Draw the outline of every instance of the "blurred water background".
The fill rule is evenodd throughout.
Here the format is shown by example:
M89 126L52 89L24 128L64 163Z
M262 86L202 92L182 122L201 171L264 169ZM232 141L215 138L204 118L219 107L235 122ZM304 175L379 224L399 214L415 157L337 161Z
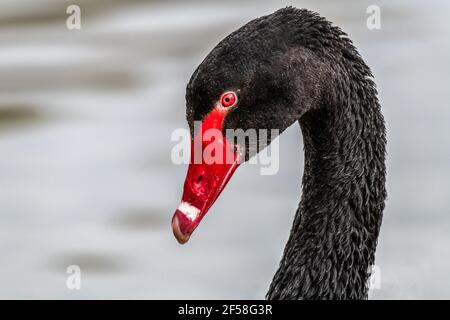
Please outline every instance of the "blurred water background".
M450 298L450 198L449 92L450 50L450 1L436 1L211 1L1 0L0 8L0 298L192 298L263 298L279 262L299 199L303 161L301 135L298 126L291 127L280 139L280 172L273 176L260 176L258 166L244 164L239 170L187 245L179 246L171 234L170 219L180 199L186 167L173 165L170 158L172 130L186 127L184 95L186 83L195 68L219 40L248 21L289 4L314 10L343 28L354 41L375 75L388 128L388 186L389 196L377 253L377 264L381 271L381 288L370 293L372 298ZM68 30L66 8L70 3L81 6L82 30ZM74 263L82 269L82 286L80 290L68 290L66 268ZM381 30L368 30L366 9L371 3L381 7Z

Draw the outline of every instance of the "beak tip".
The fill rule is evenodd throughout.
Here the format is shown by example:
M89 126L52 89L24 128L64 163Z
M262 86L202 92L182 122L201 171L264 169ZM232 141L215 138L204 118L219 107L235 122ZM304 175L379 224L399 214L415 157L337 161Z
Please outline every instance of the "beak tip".
M184 234L181 230L178 216L176 211L173 217L172 222L172 227L173 233L179 244L183 244L187 243L190 237L190 235L188 234Z

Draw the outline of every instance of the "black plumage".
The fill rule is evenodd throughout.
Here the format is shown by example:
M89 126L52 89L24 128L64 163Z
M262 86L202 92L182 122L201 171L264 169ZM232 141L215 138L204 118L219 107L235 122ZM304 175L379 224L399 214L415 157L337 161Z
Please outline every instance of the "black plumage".
M228 90L237 91L240 104L227 115L223 129L277 129L281 132L298 120L303 134L305 153L303 188L301 200L283 256L267 295L267 299L367 299L369 268L373 264L386 196L385 183L385 152L386 144L385 127L371 71L344 32L317 14L307 10L288 7L269 15L253 20L228 36L211 51L193 74L186 91L187 118L192 131L194 120L201 120L213 107L221 93ZM264 145L246 149L246 158L258 152Z

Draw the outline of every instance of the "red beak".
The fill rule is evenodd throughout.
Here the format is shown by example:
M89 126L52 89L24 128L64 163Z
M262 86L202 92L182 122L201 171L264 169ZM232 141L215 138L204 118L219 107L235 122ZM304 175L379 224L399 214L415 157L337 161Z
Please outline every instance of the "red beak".
M191 144L191 158L185 182L181 203L175 212L172 221L173 233L180 244L184 244L189 240L190 236L205 215L216 200L239 165L239 153L237 147L223 136L222 132L224 119L229 110L222 107L216 107L206 116L202 123L201 128L195 135Z

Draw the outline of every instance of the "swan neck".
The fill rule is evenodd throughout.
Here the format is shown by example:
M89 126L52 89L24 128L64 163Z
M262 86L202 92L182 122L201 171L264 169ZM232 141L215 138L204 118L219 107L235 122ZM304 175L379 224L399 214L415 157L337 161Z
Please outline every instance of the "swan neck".
M279 268L274 278L267 297L273 299L367 299L369 271L374 263L375 251L386 197L385 182L385 128L375 91L369 83L361 83L345 95L341 95L342 100L329 103L324 98L324 104L321 108L309 111L299 120L304 139L305 157L301 202L296 214L290 236Z

